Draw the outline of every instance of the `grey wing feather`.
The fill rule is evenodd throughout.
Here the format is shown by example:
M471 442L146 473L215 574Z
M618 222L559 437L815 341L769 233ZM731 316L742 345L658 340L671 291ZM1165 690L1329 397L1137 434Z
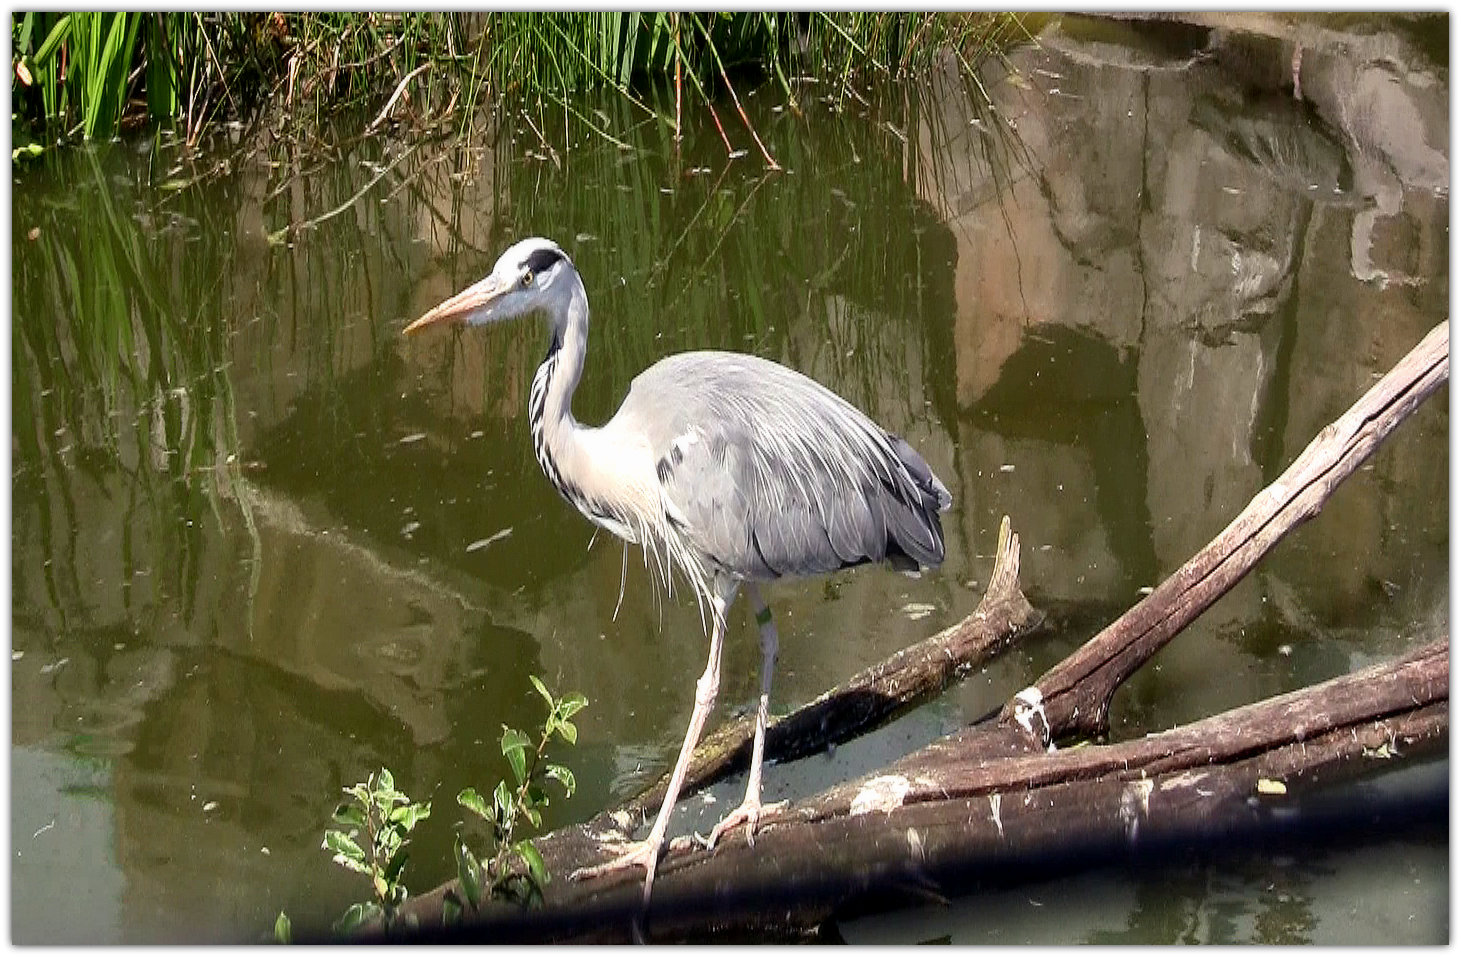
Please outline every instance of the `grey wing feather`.
M657 463L657 476L681 534L712 563L736 577L759 580L819 573L872 561L888 560L901 567L935 566L944 559L944 543L938 514L952 502L947 490L912 448L817 382L771 361L734 353L695 352L669 357L639 375L611 427L632 428L648 437Z

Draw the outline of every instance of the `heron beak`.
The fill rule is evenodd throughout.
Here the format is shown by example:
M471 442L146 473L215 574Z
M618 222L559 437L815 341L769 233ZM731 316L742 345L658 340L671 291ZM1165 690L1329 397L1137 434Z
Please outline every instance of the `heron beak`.
M405 328L403 334L413 334L429 326L445 323L465 323L473 313L488 306L510 287L494 276L489 276L435 306Z

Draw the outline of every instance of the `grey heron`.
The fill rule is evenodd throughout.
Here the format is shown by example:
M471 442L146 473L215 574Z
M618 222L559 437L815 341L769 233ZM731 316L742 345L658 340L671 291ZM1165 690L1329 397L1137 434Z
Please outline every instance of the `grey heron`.
M588 298L579 274L564 251L551 240L530 237L507 248L486 277L431 309L404 329L407 334L441 323L481 325L543 312L551 323L551 345L531 384L528 419L536 457L551 484L590 521L643 548L668 579L671 565L687 580L703 609L710 608L708 664L697 684L691 719L659 813L647 840L623 844L612 861L574 873L581 878L636 866L645 868L644 903L648 902L660 849L694 749L717 694L727 610L743 588L752 605L760 634L763 667L745 800L713 828L709 844L743 823L750 842L761 817L761 774L769 695L778 646L777 632L759 585L883 560L905 570L937 566L945 555L939 514L952 504L948 490L914 449L818 382L772 361L745 354L700 350L665 357L637 376L617 413L601 428L577 423L570 406L585 360L589 320Z

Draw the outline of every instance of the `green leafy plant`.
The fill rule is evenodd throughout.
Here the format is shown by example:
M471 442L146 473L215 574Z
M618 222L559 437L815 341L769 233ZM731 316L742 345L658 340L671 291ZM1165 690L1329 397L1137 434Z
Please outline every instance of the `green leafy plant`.
M577 729L571 720L588 702L576 692L557 699L535 675L528 677L549 708L547 716L539 731L536 747L525 733L504 725L500 748L510 767L516 787L503 780L498 783L489 801L470 786L457 795L458 804L485 820L491 826L494 848L490 861L480 863L459 833L454 847L462 896L450 891L444 902L446 921L456 920L466 906L475 909L485 897L528 905L542 898L542 889L551 879L542 857L529 839L517 839L520 822L525 820L535 829L542 825L542 810L550 801L545 785L550 780L558 782L567 800L575 790L575 777L567 767L544 760L555 736L570 745L577 743Z
M430 816L430 804L413 803L406 795L395 788L392 773L384 768L366 781L344 790L351 799L336 808L332 819L342 828L326 830L322 847L333 853L336 864L370 877L376 900L352 905L333 926L337 933L345 934L368 922L379 919L388 933L397 923L397 909L407 896L407 889L401 880L407 859L407 836L418 823Z

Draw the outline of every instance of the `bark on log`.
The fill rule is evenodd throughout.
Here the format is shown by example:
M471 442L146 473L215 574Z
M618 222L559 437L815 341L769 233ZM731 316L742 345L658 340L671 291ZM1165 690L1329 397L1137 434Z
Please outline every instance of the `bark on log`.
M955 625L899 651L796 710L767 724L765 759L779 761L793 760L858 737L913 707L937 696L957 679L1005 650L1015 640L1034 631L1043 618L1027 601L1019 586L1019 538L1006 515L1002 520L990 582L976 610ZM693 753L683 793L688 794L748 767L754 722L748 715L708 735ZM646 815L655 813L662 802L669 775L616 809L602 813L589 824L595 830L632 830Z
M1039 737L1042 744L1070 735L1099 735L1106 731L1111 699L1119 686L1178 632L1236 584L1285 534L1318 513L1336 487L1356 470L1386 436L1449 377L1449 326L1441 322L1340 418L1322 430L1279 479L1260 492L1223 532L1139 603L1006 705L1003 717Z

